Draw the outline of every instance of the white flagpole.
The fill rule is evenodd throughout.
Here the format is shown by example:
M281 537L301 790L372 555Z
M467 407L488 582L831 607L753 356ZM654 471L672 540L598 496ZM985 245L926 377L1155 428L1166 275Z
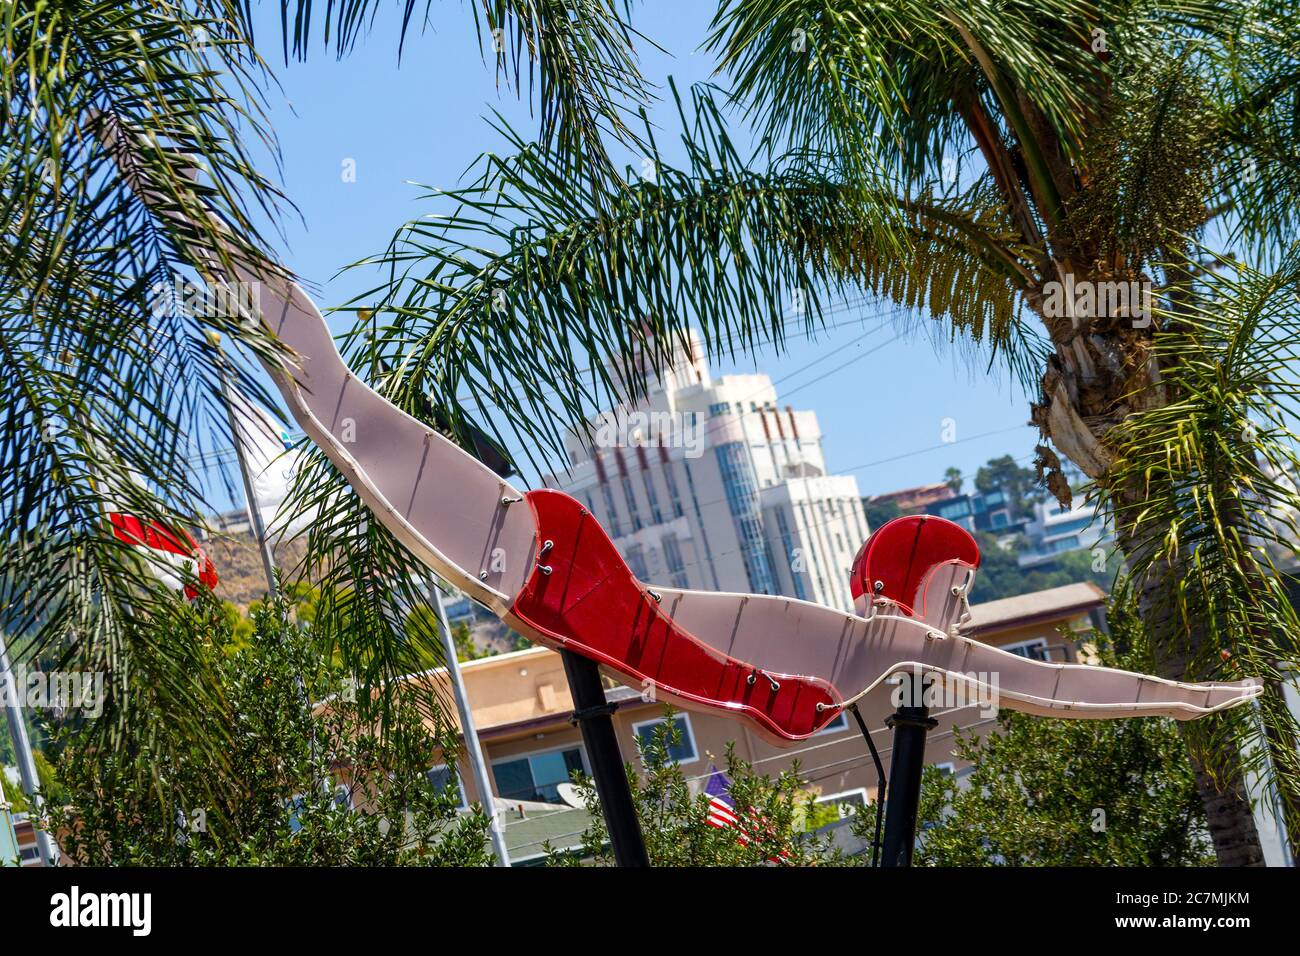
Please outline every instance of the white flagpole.
M449 674L451 678L465 743L465 747L482 805L490 820L490 831L494 850L500 866L507 867L511 865L503 829L500 825L496 803L477 731L460 668L453 637L446 613L441 591L435 578L431 575L427 580L430 599L437 617Z
M246 497L246 503L252 529L258 543L269 593L274 597L280 597L275 576L275 562L271 544L267 536L251 473L248 465L234 406L231 396L224 358L221 348L219 335L214 332L208 335L218 354L219 373L223 397Z
M29 737L23 718L23 710L12 671L3 631L0 631L0 673L5 711L23 789L28 798L34 831L41 859L46 866L55 866L58 861L58 848L38 822L41 809L44 801L39 792L39 782L36 771Z

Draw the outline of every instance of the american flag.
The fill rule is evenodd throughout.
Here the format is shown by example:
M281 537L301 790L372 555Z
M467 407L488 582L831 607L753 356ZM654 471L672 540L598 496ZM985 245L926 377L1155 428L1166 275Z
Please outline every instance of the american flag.
M736 812L729 791L731 782L726 775L711 764L711 773L704 787L704 793L709 797L708 814L706 820L709 826L721 829L735 829L737 842L742 846L749 846L751 833L757 833L761 838L764 833L773 837L772 827L768 825L765 817L757 816L751 811L747 822L742 822ZM789 851L783 847L776 856L769 857L769 862L780 864L789 858Z
M710 765L711 772L703 791L709 798L707 822L709 826L721 829L736 827L738 820L729 794L730 780L714 765ZM747 842L742 833L739 838L742 844Z

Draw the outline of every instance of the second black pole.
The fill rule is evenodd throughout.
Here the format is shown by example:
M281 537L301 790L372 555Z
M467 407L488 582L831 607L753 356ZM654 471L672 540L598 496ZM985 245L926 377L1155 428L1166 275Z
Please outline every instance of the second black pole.
M914 848L927 734L938 722L930 717L925 701L925 678L921 675L905 675L900 686L900 704L895 713L887 719L887 724L893 731L890 771L885 811L883 845L881 866L886 867L906 867L911 865Z
M607 702L598 666L594 661L568 651L561 651L574 706L574 720L578 723L590 762L595 786L617 864L621 867L648 867L649 863L643 837L612 721L613 705Z

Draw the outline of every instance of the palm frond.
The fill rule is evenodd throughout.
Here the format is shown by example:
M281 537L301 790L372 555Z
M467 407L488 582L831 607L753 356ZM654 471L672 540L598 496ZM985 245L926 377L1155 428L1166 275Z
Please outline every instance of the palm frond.
M409 688L400 678L446 665L438 621L429 611L429 597L435 582L433 574L360 504L342 476L318 448L312 450L295 476L291 494L281 509L284 515L312 513L303 560L292 575L317 590L312 627L314 645L323 656L340 664L353 682L358 711L386 727ZM413 702L434 724L455 709L445 678L411 683L428 691L428 696L414 695Z
M116 707L127 675L143 677L197 741L213 743L220 729L194 726L194 696L213 691L176 621L187 609L132 548L114 539L103 514L110 506L177 530L201 524L205 495L186 463L221 429L220 388L208 331L216 330L266 353L276 348L270 337L243 325L227 312L189 308L173 294L188 276L184 243L203 240L204 224L184 236L164 230L123 181L122 162L133 176L194 209L203 200L256 241L253 212L277 214L281 197L255 169L244 142L275 146L259 109L264 70L247 40L242 3L195 0L189 3L11 3L0 16L6 55L0 70L0 354L9 383L0 406L0 579L6 583L6 623L17 652L107 674L111 731L131 715ZM148 139L112 150L106 132L117 125L148 130ZM201 165L206 185L196 186L187 170ZM249 378L239 388L257 394Z
M370 315L348 347L349 362L382 385L388 398L419 417L423 401L446 410L464 439L469 422L493 428L489 410L500 410L514 442L495 432L501 444L561 451L566 428L583 429L592 410L639 397L647 379L696 324L711 355L733 355L771 341L779 349L791 323L815 330L826 295L862 287L945 319L963 335L1002 345L1018 341L1017 301L1025 282L1023 265L995 199L982 198L974 210L938 196L901 197L881 183L866 185L826 177L816 156L800 153L763 172L749 168L732 146L710 93L697 89L690 114L681 104L686 167L672 168L655 151L630 182L595 198L563 174L549 158L503 126L501 131L518 151L508 158L485 156L479 179L464 189L433 196L451 208L405 225L387 252L357 265L381 270L383 283L351 304ZM594 356L616 361L595 361L590 377L580 374ZM794 303L805 303L803 314L789 320Z
M851 163L880 156L910 186L939 176L943 161L956 162L970 144L953 105L972 98L997 103L1003 79L1041 113L1067 151L1077 142L1087 103L1085 91L1096 82L1097 60L1088 49L1087 36L1097 12L1089 5L1072 0L1028 0L991 5L971 1L938 5L911 0L865 5L844 0L797 4L781 0L727 0L714 19L710 41L747 111L774 142L813 148ZM992 114L1008 118L1025 104L1005 94ZM1035 140L1019 130L1023 152L1036 148Z
M1278 252L1293 244L1300 224L1300 158L1294 145L1300 141L1300 9L1285 0L1265 0L1238 6L1222 23L1222 43L1216 51L1217 69L1209 74L1219 114L1215 126L1225 151L1212 204L1225 207L1230 242L1239 245L1255 262L1275 264L1280 261Z

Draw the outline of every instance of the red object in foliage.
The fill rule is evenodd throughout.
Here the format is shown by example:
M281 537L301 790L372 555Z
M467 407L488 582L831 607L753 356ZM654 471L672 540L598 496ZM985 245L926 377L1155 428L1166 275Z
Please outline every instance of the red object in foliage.
M655 597L635 577L595 518L575 499L557 490L539 489L525 495L534 512L540 544L536 568L511 609L518 618L560 644L597 661L646 688L656 685L666 696L680 698L684 704L708 704L741 711L781 737L798 738L812 734L838 715L836 692L826 681L817 678L768 673L708 646L679 626L663 611Z
M183 560L170 562L179 565L191 562L199 582L212 590L217 586L218 578L215 566L191 535L183 529L179 529L179 536L156 521L146 522L135 516L117 512L108 514L115 538L131 545L145 548ZM197 589L187 583L183 586L186 599L191 600L198 595Z

